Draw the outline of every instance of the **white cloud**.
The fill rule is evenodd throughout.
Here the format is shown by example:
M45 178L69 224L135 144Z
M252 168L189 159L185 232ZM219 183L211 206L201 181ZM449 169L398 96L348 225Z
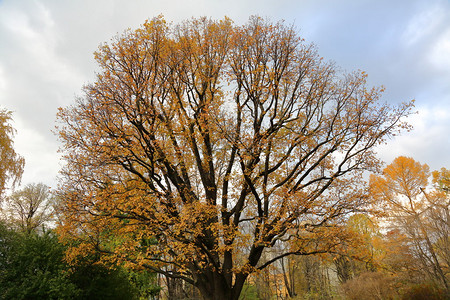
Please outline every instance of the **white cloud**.
M43 5L38 2L34 2L34 8L29 11L25 11L13 8L0 14L0 18L4 28L10 35L10 42L17 52L16 55L16 62L22 63L22 67L26 67L28 71L32 71L42 79L53 81L69 82L74 79L74 70L64 62L64 60L56 53L56 49L58 42L58 36L56 28L56 24L52 18L50 11Z
M450 77L450 23L447 30L442 33L439 37L437 41L433 46L429 55L429 60L434 66L436 68L446 72Z
M54 140L51 140L41 133L26 125L22 119L14 115L14 126L17 130L14 140L14 145L16 152L25 158L25 168L22 180L23 185L30 183L42 182L49 186L56 187L56 179L59 169L59 162L60 156L57 152L58 146Z
M4 71L1 65L0 66L0 95L5 91L7 87L6 76Z
M443 10L439 3L435 3L434 5L430 5L424 10L418 13L411 18L404 33L403 34L402 38L404 42L407 46L412 46L417 43L426 38L431 34L432 34L442 21L445 16L445 10Z
M449 167L449 161L445 160L450 152L450 146L447 142L448 131L450 127L450 107L430 107L424 106L417 109L418 113L409 117L408 122L414 126L412 131L396 137L385 145L378 147L378 155L387 163L391 163L397 156L405 156L412 157L416 160L422 163L426 163L433 169L439 169L442 167Z

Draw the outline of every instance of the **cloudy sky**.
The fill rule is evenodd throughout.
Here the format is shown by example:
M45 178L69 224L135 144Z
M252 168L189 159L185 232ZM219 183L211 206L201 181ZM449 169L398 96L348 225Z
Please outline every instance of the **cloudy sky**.
M387 162L400 155L410 156L419 161L430 165L431 169L450 168L450 0L283 0L159 0L0 0L0 107L13 111L14 126L17 130L15 141L15 150L26 158L26 166L22 183L41 182L55 187L60 164L57 150L60 145L54 133L56 108L70 105L80 93L82 85L93 80L96 69L92 54L100 44L129 28L136 28L147 19L162 14L167 20L176 23L195 16L208 16L216 19L228 16L238 24L244 23L250 15L259 15L276 21L282 19L298 28L300 35L318 46L320 55L348 71L359 69L368 72L370 85L383 85L387 88L383 100L393 104L415 99L418 113L408 120L414 125L414 130L390 141L388 145L379 149L379 155Z

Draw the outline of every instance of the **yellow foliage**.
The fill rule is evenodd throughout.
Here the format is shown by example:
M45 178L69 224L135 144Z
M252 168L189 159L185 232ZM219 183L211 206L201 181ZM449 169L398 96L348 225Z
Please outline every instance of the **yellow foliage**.
M15 152L13 138L15 131L11 124L11 112L4 109L0 109L0 178L0 198L7 187L8 181L12 181L13 186L20 181L21 176L23 171L24 163L24 159L19 155Z

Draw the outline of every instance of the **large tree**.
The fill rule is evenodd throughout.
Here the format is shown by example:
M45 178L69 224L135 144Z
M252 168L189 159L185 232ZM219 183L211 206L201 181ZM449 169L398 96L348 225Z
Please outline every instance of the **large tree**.
M180 278L197 287L206 299L237 299L249 274L263 268L288 255L302 255L332 251L346 237L340 225L347 215L364 208L368 201L359 183L363 171L376 169L379 164L373 149L391 136L408 127L401 119L410 113L411 103L393 107L379 102L382 88L367 88L365 72L345 74L319 57L314 46L305 43L291 27L254 17L245 25L236 26L228 19L215 21L204 18L187 21L179 25L169 25L160 17L147 22L134 32L130 30L101 46L95 56L100 68L96 81L87 85L74 106L59 110L60 136L63 142L66 162L61 189L65 219L60 231L83 241L73 254L96 248L113 258L149 268L173 278ZM283 251L262 261L264 250L277 244Z

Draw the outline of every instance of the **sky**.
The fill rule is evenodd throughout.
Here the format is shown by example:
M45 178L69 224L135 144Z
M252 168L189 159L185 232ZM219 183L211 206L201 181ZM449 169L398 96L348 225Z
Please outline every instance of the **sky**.
M56 188L58 172L62 165L58 151L61 146L55 133L57 107L65 107L74 103L76 97L81 95L82 85L94 81L97 68L92 54L99 46L129 28L134 29L147 20L162 14L168 22L178 23L191 17L207 16L216 20L228 16L237 24L244 24L252 14L267 17L274 21L284 20L288 24L293 24L303 38L317 46L319 53L325 60L333 61L344 71L362 70L367 72L369 85L387 88L381 101L396 104L414 99L417 113L407 120L415 127L412 131L395 138L377 149L379 157L388 163L400 155L409 156L422 163L427 163L431 169L450 168L450 7L450 0L276 0L161 0L0 0L0 108L5 108L13 112L13 125L17 131L15 138L15 149L26 161L22 184L41 182Z

